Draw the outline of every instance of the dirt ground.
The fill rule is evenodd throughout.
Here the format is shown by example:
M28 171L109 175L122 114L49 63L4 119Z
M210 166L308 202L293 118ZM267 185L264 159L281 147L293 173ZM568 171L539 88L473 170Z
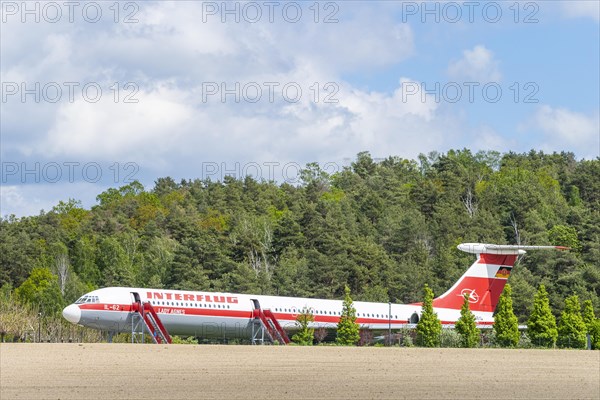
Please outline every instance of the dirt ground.
M264 399L270 398L289 399L325 398L330 399L443 399L569 399L600 399L600 351L381 348L250 346L134 345L124 344L0 344L0 396L1 400L16 399Z

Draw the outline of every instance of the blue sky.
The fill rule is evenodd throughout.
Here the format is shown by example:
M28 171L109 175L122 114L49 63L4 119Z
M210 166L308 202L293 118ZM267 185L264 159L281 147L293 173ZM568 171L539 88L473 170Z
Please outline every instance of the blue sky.
M331 173L349 163L359 151L369 150L375 158L395 155L414 159L418 154L457 148L525 152L531 149L574 152L578 158L593 159L600 156L600 37L598 1L478 2L228 2L229 14L220 2L118 2L75 2L71 10L61 2L2 2L0 46L2 184L0 215L34 215L68 198L80 199L86 207L94 205L96 194L136 178L150 189L158 177L219 179L226 175L254 174L257 178L295 181L299 167L317 160Z

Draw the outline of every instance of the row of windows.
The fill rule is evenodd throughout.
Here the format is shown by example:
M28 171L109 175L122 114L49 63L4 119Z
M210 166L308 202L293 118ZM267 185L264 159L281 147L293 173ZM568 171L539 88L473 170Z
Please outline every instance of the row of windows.
M164 306L179 306L183 307L206 308L220 308L225 309L225 308L229 309L231 305L212 304L190 303L178 302L170 301L166 301L150 300L151 305Z
M357 317L385 318L390 318L389 314L385 314L363 313L356 313ZM331 311L312 310L314 315L330 315L341 316L341 312ZM275 312L297 313L298 311L292 309L282 308L275 308ZM392 318L398 319L397 315L392 315Z
M230 305L212 304L190 303L167 301L150 300L151 305L164 306L179 306L184 307L205 308L209 308L230 309ZM389 315L385 314L363 313L357 313L357 317L380 318L389 318ZM331 311L314 310L312 314L319 315L326 315L341 316L341 312ZM298 312L292 309L284 308L275 308L275 312L296 313ZM396 314L392 316L395 320L398 318ZM93 296L96 297L96 303L97 301L97 296ZM80 302L78 299L78 303Z
M92 303L98 303L99 301L99 297L97 296L84 295L75 302L75 304Z
M362 317L384 318L389 319L390 317L389 315L387 314L381 314L364 313L363 312ZM395 319L398 319L397 315L392 315L393 316L390 316ZM361 314L357 312L357 316L361 316Z

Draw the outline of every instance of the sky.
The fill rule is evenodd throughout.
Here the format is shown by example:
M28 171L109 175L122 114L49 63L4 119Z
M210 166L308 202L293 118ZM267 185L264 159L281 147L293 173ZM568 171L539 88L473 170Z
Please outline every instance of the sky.
M392 156L414 159L421 153L459 149L527 152L531 150L574 152L578 160L600 158L600 1L508 1L504 2L310 1L292 2L109 1L73 2L1 1L0 50L0 144L1 170L0 215L23 217L50 210L61 200L76 199L86 207L94 206L98 193L139 180L149 190L158 178L221 180L225 175L298 183L298 171L309 162L317 162L330 174L347 167L360 151L369 151L375 160Z

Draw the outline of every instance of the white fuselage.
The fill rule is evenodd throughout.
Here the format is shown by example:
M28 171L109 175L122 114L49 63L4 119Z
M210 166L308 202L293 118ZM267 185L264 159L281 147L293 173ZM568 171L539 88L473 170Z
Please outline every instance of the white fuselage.
M132 316L131 305L136 301L133 293L137 293L141 302L150 302L167 330L170 334L187 336L229 338L249 338L253 319L252 313L255 308L270 309L284 329L293 330L297 327L296 318L304 310L310 310L315 318L310 327L336 328L342 311L342 300L332 300L225 293L217 293L152 289L112 287L95 290L85 295L76 303L67 307L63 314L67 320L88 327L113 332L130 332L132 328ZM376 330L397 329L418 321L422 307L418 304L401 305L397 304L362 302L357 301L353 304L356 311L357 323L364 329ZM434 309L443 324L453 324L460 316L459 310L449 309ZM479 324L485 325L491 322L491 313L474 312Z

